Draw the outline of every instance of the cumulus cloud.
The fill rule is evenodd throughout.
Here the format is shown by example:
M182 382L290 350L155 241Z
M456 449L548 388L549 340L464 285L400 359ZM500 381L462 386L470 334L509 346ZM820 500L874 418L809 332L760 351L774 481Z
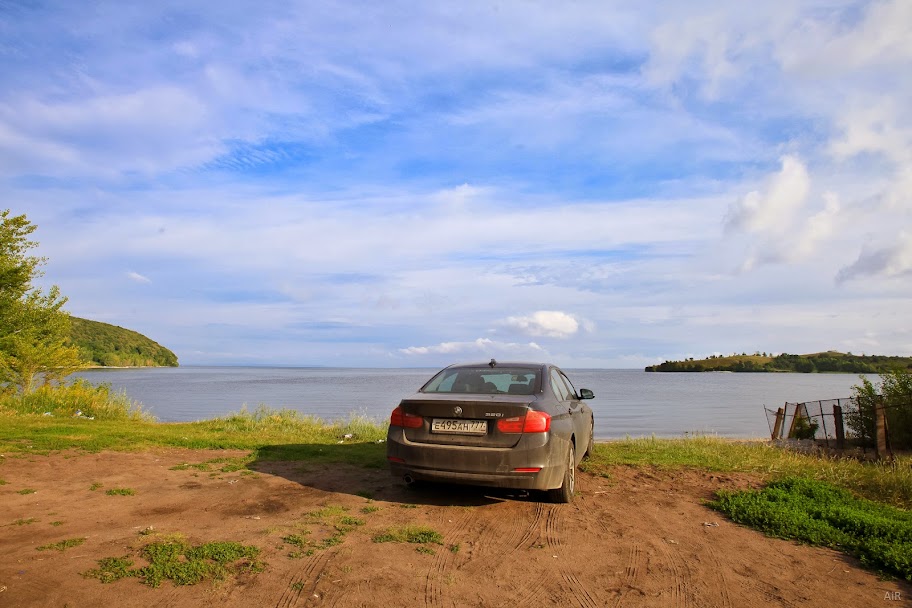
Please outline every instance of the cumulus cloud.
M790 220L806 202L810 186L810 179L805 165L801 160L793 156L788 155L781 158L781 169L767 181L765 192L754 190L732 205L725 220L725 227L727 231L741 230L754 233L772 233L779 232L790 225Z
M134 271L130 271L126 273L126 276L134 282L146 284L151 283L151 279L141 274Z
M473 341L465 342L445 342L430 346L415 346L399 349L400 353L407 355L454 354L462 354L481 353L487 355L500 353L514 355L520 355L528 353L542 353L546 352L542 347L534 342L524 343L513 343L497 341L486 338L479 338Z
M863 248L858 258L851 264L841 269L836 276L837 283L842 283L852 279L874 276L894 277L912 274L912 234L902 233L896 242L882 247L874 247L867 245Z
M740 271L748 271L760 265L802 261L813 255L821 245L836 234L842 220L843 210L838 193L828 191L815 196L811 188L812 181L804 162L792 155L781 158L781 169L768 178L763 190L753 190L730 206L724 221L725 232L730 236L737 235L744 242L746 251L740 264Z
M592 325L586 321L581 322L576 316L560 311L537 311L530 315L508 317L503 324L528 335L561 338L566 338L577 333L581 326L588 328Z

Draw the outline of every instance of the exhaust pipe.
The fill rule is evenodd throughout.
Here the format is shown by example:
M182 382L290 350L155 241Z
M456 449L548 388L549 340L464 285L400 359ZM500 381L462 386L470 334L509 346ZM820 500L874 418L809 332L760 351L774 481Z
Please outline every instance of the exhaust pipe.
M414 478L411 475L407 474L403 477L405 483L409 486L413 485L415 482Z

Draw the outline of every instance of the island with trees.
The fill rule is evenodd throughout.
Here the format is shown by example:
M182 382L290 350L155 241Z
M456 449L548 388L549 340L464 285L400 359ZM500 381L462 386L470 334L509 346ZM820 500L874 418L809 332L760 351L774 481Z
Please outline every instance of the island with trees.
M895 370L912 370L912 357L873 355L858 355L833 351L799 355L786 353L778 354L756 352L752 354L743 353L724 356L716 355L697 360L691 358L681 361L666 361L660 364L646 367L646 372L754 372L843 373L874 374L888 373Z

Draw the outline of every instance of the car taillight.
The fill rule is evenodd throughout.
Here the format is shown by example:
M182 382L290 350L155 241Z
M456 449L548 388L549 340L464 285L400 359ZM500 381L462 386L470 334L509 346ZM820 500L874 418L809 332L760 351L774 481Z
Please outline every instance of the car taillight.
M397 406L391 414L390 421L390 426L402 427L405 428L420 428L423 424L423 417L404 412L400 406Z
M529 412L524 416L507 418L498 420L497 425L498 430L503 433L538 433L550 431L551 416L544 412L534 410Z

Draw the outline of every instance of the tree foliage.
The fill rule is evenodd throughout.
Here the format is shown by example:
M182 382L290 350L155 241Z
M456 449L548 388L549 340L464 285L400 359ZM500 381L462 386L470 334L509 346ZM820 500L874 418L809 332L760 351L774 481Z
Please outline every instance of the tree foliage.
M16 391L25 394L31 393L40 374L45 384L52 383L83 367L78 350L69 344L70 323L69 316L62 308L67 300L55 285L45 293L33 286L33 280L41 275L40 268L46 259L29 254L37 243L28 239L36 228L24 215L12 216L9 210L0 212L0 391Z
M854 407L846 411L845 416L847 426L862 444L872 446L876 440L875 429L875 407L883 407L887 424L888 434L892 447L900 449L912 449L912 373L901 368L880 376L879 387L866 378L862 378L862 384L853 387Z

